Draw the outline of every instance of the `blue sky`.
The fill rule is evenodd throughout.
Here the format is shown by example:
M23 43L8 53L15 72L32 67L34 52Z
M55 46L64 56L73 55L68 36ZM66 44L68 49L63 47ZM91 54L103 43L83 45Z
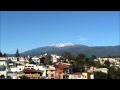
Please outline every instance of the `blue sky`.
M47 46L48 45L69 42L77 44L81 44L91 46L109 46L120 45L119 41L120 35L119 36L120 26L120 12L116 11L1 11L0 14L0 51L2 51L2 53L15 53L17 48L18 48L20 53L29 50L43 46Z

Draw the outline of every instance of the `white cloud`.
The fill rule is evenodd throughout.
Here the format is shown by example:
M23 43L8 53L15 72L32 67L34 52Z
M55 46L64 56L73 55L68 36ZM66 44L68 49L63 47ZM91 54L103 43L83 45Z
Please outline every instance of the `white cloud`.
M81 38L78 40L83 41L87 41L87 38Z

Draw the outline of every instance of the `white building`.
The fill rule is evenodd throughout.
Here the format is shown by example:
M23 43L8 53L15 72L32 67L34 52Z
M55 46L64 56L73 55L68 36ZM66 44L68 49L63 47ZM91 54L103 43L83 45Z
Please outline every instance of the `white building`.
M67 74L69 75L68 79L82 79L82 73L76 72L77 73Z
M104 73L108 73L108 69L106 68L94 68L94 72L95 71L101 72L100 71Z

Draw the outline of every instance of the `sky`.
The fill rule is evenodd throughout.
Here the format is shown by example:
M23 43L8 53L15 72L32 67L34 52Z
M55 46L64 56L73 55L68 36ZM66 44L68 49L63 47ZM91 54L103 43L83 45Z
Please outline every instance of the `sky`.
M120 37L120 12L118 11L0 11L0 51L3 53L14 54L18 47L19 52L21 53L25 51L48 45L61 43L70 42L76 44L80 44L90 46L111 46L120 45L119 39Z

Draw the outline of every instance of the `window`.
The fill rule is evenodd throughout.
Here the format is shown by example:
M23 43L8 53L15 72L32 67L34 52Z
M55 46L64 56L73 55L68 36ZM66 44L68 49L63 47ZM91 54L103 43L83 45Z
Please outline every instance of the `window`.
M56 73L56 76L58 76L58 73Z
M78 75L78 78L81 78L81 75Z
M54 74L51 74L51 77L54 77Z

